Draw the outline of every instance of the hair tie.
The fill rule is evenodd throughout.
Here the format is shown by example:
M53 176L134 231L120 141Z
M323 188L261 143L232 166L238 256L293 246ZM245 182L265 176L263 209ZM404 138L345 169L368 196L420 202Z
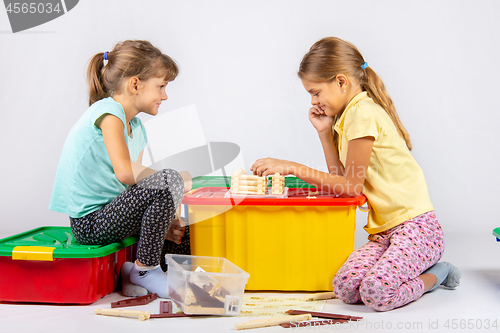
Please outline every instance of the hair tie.
M365 63L361 65L362 70L366 69L367 66L368 68L368 64L366 61Z
M104 60L108 60L108 53L109 53L107 50L105 53L104 51L103 58Z

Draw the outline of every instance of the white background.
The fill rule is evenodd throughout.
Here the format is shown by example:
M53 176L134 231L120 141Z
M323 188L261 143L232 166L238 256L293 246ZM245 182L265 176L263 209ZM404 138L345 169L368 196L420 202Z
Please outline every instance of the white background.
M496 100L500 85L499 1L384 0L354 1L325 0L181 1L81 0L75 8L62 17L24 32L12 34L5 9L0 8L0 81L1 141L0 238L45 225L70 225L67 216L47 210L60 153L67 133L87 106L87 90L84 75L87 61L96 53L112 49L116 42L128 39L146 39L177 60L181 68L180 76L166 88L170 99L161 105L160 114L192 104L196 104L206 141L227 141L240 145L246 169L258 158L269 156L294 160L316 168L324 168L324 160L319 140L307 117L310 99L295 74L301 58L315 41L326 36L337 36L355 44L373 69L381 76L413 141L415 158L423 168L435 209L445 231L446 247L444 258L458 266L463 273L461 286L455 291L440 288L409 305L387 313L377 313L364 306L348 305L338 300L329 301L324 311L364 316L372 324L390 323L394 331L447 331L446 321L470 320L483 325L498 318L500 275L498 264L498 246L490 232L500 225L498 214L500 176L498 139L499 107ZM94 316L95 307L107 308L111 302L122 298L117 292L91 305L73 307L3 304L0 327L8 332L32 332L34 322L38 332L98 332L143 330L165 332L234 331L234 323L248 321L244 318L185 319L147 322ZM366 242L365 214L359 213L357 229L358 246ZM423 329L395 330L397 323L423 322ZM261 331L284 332L281 326ZM373 331L362 328L342 331ZM429 324L439 321L439 330ZM156 312L156 302L150 310Z
M60 153L67 133L87 106L86 61L96 53L112 49L116 42L128 39L147 39L180 64L180 76L167 87L168 101L162 104L160 114L191 104L196 104L206 141L227 141L240 145L247 170L257 158L270 156L297 161L324 170L324 160L319 140L307 117L310 99L296 74L301 58L315 41L326 36L337 36L355 44L373 69L381 76L413 141L414 155L424 171L437 215L449 237L484 237L485 241L492 241L491 230L500 225L498 218L499 184L498 125L500 118L496 96L500 86L498 1L298 1L207 1L108 1L84 0L65 15L45 24L20 33L12 34L5 9L0 9L0 97L2 150L0 204L0 238L44 225L69 225L68 217L47 209ZM364 242L363 220L358 222L358 233ZM147 122L151 117L140 117Z

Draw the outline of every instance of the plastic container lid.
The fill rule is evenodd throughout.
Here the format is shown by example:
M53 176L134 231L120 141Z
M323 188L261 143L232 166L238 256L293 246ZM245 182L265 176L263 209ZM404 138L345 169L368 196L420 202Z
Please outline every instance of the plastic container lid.
M193 178L193 183L192 188L195 189L205 187L230 187L231 183L231 176L200 176ZM295 177L285 176L285 187L292 188L314 188L314 186L304 181L299 178Z
M75 240L70 227L41 227L29 231L5 238L0 239L0 256L11 256L15 247L23 246L34 247L54 248L53 254L53 258L93 258L106 256L135 243L138 241L138 237L129 237L122 241L103 246L99 245L81 245Z
M366 203L366 198L363 194L353 198L345 198L337 197L323 191L317 191L316 189L298 188L289 188L287 198L261 198L257 195L249 195L245 197L237 197L225 198L224 196L228 189L227 187L204 187L192 191L185 195L182 203L186 205L218 205L233 206L237 205L260 206L360 206Z
M198 177L194 177L192 181L193 181L192 188L195 189L205 187L229 187L231 184L231 177L226 176L200 176Z

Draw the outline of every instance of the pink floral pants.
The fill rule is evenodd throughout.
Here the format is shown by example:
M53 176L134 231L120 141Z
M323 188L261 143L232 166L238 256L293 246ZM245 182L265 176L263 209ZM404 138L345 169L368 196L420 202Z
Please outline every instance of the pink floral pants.
M338 298L348 303L357 303L361 302L377 311L388 311L411 302L421 297L424 292L424 284L418 277L421 273L438 262L444 252L444 245L442 229L433 211L430 211L405 222L395 227L377 234L368 235L369 242L352 253L333 279L333 288Z

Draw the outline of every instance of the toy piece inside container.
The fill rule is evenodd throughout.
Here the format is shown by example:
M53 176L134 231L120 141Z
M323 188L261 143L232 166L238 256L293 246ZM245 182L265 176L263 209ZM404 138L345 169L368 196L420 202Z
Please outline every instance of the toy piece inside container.
M201 314L214 315L237 316L241 312L242 299L245 287L250 275L226 259L225 258L178 255L166 254L166 260L168 267L168 292L169 296L182 310L185 314Z

